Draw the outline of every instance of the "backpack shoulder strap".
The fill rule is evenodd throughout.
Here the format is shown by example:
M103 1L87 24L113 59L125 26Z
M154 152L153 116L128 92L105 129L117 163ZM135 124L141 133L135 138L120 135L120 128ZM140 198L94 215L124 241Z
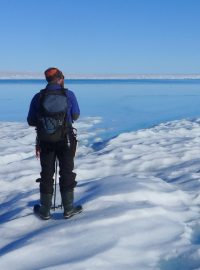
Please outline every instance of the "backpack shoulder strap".
M41 91L40 89L39 96L39 100L38 101L39 105L38 109L39 115L41 113L42 109L42 105L45 95L46 89L42 89Z
M41 94L44 94L47 90L48 89L42 89L42 91L41 89L39 93Z
M41 103L41 102L44 98L47 93L47 89L42 89L41 91L40 89L39 96L39 103Z
M63 88L61 89L66 96L67 98L68 94L68 88Z

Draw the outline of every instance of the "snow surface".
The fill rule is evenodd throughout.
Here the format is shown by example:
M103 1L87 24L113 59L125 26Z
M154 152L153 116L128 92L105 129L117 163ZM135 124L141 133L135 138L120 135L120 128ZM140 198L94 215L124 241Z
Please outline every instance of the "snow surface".
M0 193L0 233L1 237L0 248L0 269L18 270L53 269L88 270L120 270L124 269L145 270L178 270L200 269L200 213L199 209L200 199L199 193L200 183L200 119L175 121L161 124L150 129L140 130L136 132L124 133L108 141L101 141L101 134L107 130L98 130L95 126L102 118L83 118L77 125L79 132L79 145L76 160L76 169L78 184L75 195L76 202L83 204L84 212L68 220L62 219L62 209L52 213L54 219L46 221L39 220L32 213L32 207L38 201L39 195L38 185L34 180L39 177L40 167L39 161L35 158L34 147L35 134L33 129L23 123L5 122L0 123L1 152L0 163L1 188ZM59 193L56 200L59 204Z

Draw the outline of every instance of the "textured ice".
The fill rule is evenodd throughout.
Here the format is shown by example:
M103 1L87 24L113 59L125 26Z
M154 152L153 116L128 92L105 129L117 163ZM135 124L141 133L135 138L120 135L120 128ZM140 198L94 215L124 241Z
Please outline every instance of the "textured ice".
M0 123L1 154L0 165L1 188L0 193L0 233L1 237L0 248L0 269L18 270L49 269L94 270L113 270L132 269L137 270L198 269L200 265L200 213L199 209L200 199L199 193L200 183L200 120L184 120L165 123L155 127L134 132L124 133L107 142L101 141L101 134L107 131L99 130L94 126L102 119L93 117L83 119L76 125L79 131L79 145L75 163L78 182L75 197L76 202L83 204L83 213L69 220L62 219L62 211L52 212L53 219L48 221L41 221L32 214L32 206L39 200L38 185L34 180L39 177L40 168L39 161L35 158L34 147L35 136L34 129L22 123Z

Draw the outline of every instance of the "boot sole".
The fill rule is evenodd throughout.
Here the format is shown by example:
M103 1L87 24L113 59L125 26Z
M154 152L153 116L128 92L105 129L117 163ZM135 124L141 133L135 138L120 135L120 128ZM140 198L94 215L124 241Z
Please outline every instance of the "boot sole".
M79 211L77 208L77 211L73 213L70 214L70 213L67 215L65 215L63 214L64 219L68 219L76 215L81 213L83 210L81 206L80 207Z

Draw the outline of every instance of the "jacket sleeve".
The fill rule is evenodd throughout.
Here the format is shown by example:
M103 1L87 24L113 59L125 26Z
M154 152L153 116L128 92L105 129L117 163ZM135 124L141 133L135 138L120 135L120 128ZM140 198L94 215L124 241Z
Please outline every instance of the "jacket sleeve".
M39 94L36 94L33 98L30 104L29 110L27 118L27 121L30 126L36 126L37 124L37 118L38 110L39 98Z
M80 111L77 99L76 98L76 97L72 91L71 92L70 94L71 98L71 105L72 103L71 112L71 116L73 121L75 121L79 118L80 114Z

